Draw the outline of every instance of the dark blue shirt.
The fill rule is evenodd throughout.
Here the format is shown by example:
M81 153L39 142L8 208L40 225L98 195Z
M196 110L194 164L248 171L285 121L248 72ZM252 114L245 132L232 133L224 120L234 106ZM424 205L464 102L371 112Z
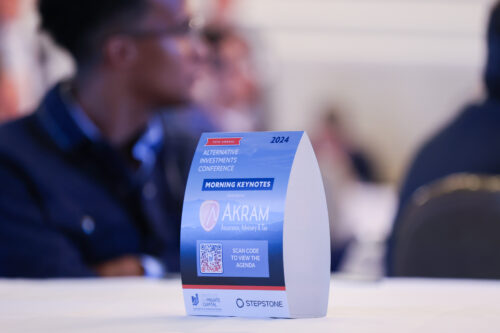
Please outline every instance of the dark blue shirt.
M94 276L94 265L126 255L150 255L159 259L172 271L179 271L179 240L182 191L177 188L174 192L167 184L167 175L172 174L171 169L175 169L177 187L183 186L192 156L191 150L183 147L193 145L182 138L165 138L159 148L153 164L147 173L139 172L131 166L124 154L111 147L106 141L88 137L77 123L61 95L60 85L48 93L38 110L34 114L0 127L0 277L71 277Z
M457 173L500 174L500 101L489 99L483 103L467 107L457 118L429 140L420 150L412 163L402 187L400 197L400 210L406 205L415 191L423 185L429 184L446 176Z
M493 175L500 174L500 101L494 98L490 98L483 103L467 107L459 116L433 137L426 142L416 155L413 161L401 188L399 204L392 235L388 243L388 274L391 275L392 258L394 249L394 236L399 226L400 219L416 190L423 186L455 173L469 173Z

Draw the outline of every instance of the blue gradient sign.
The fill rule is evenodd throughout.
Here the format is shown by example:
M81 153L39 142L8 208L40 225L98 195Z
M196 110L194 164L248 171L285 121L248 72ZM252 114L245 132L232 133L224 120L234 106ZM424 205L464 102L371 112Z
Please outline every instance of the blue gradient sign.
M290 176L299 145L305 132L264 132L260 133L217 133L203 134L197 147L192 163L184 200L181 231L181 274L188 314L201 315L249 315L251 304L277 304L269 314L278 317L289 317L286 294L283 246L285 207ZM253 301L247 306L240 306L247 297ZM254 312L265 311L257 307ZM261 299L253 299L258 294Z

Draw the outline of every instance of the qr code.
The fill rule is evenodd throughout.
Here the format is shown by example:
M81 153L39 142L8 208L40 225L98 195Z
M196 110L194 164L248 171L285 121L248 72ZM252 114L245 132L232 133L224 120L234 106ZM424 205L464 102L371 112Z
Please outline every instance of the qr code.
M222 243L201 243L199 248L200 254L200 270L202 274L219 274L223 273L222 247Z

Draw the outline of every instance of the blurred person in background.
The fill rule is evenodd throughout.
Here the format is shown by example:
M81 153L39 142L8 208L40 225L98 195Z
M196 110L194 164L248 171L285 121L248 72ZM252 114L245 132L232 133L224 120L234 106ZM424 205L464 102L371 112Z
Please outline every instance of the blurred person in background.
M207 62L194 88L194 98L209 117L217 130L228 132L266 130L263 96L250 40L251 35L240 29L233 19L237 1L229 0L215 0L210 2L208 17L203 34L207 47Z
M77 277L145 275L159 277L166 273L179 271L179 239L181 202L170 192L165 168L173 155L181 170L187 170L192 156L183 156L182 142L169 142L157 110L185 105L190 101L190 92L200 58L196 40L191 33L192 23L183 0L39 0L41 25L57 43L71 53L76 63L76 73L73 79L58 84L48 93L35 113L0 127L0 267L0 277Z
M13 78L9 70L8 61L8 57L7 36L9 28L18 13L18 0L2 0L0 3L0 122L14 117L14 116L18 110L18 99L16 86Z
M197 140L203 132L225 131L229 132L262 130L266 129L264 116L261 90L252 52L252 46L247 35L240 30L232 19L234 15L233 9L236 1L230 0L216 0L204 2L206 23L201 35L203 37L205 61L201 65L193 90L193 102L188 108L165 113L166 121L172 133L189 136Z
M390 187L379 184L374 165L370 157L355 141L352 134L342 120L341 113L337 107L328 107L319 119L312 136L313 145L323 177L329 210L332 248L332 270L372 277L382 275L383 241L387 236L389 226L387 222L391 220L395 204L394 192Z
M200 64L196 81L193 88L193 102L187 107L172 109L162 115L167 128L166 132L171 141L183 141L186 153L194 154L201 134L207 132L230 131L228 132L261 130L265 128L262 115L261 98L256 72L251 58L251 46L246 37L241 33L231 21L232 0L210 2L209 8L214 11L206 15L208 23L201 32L203 43L202 52L204 61ZM175 183L174 179L180 179L175 175L186 172L179 169L174 165L167 168L167 172L171 186ZM185 190L183 184L179 184L173 188L177 188L178 197L182 200Z
M32 111L38 104L44 92L47 88L44 60L53 60L53 51L47 47L37 32L36 0L1 0L0 5L0 73L0 92L3 108L0 108L0 123L15 118ZM65 67L63 63L58 62L58 67Z
M198 76L193 89L193 101L187 108L175 109L163 113L168 135L171 141L183 141L186 151L193 156L201 134L205 132L230 132L262 130L266 129L262 109L262 100L256 73L252 61L250 44L245 37L230 21L230 1L217 1L213 7L215 11L207 21L211 22L200 32L204 42L202 50L204 60L199 67ZM167 172L171 186L175 183L174 179L180 179L175 175L186 172L177 168L173 165L168 167ZM185 188L179 183L173 187L177 189L177 197L182 200Z
M388 253L387 257L388 275L392 274L391 270L394 245L394 237L398 229L398 221L413 195L419 188L455 173L470 173L492 175L500 174L500 115L500 2L497 2L492 9L487 30L487 62L484 77L486 92L486 97L482 102L465 107L458 117L432 137L422 146L411 164L400 191L398 210L394 224L392 234L388 242Z
M353 178L363 182L377 182L373 163L364 151L355 145L340 118L338 110L330 106L320 119L318 129L315 131L316 135L314 139L315 148L317 153L322 156L330 156L333 160L333 164L342 169L344 175L339 177L343 179Z
M262 97L259 86L256 71L253 64L250 44L243 35L233 25L223 22L211 22L206 27L203 34L208 48L208 62L205 69L196 84L194 90L194 97L198 103L202 105L218 130L228 132L264 130L262 107Z

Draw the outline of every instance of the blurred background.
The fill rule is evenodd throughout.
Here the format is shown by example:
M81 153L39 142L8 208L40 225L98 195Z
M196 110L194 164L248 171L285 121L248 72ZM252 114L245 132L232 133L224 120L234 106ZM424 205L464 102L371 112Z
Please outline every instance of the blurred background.
M481 81L486 52L485 33L488 14L493 1L486 0L191 0L192 11L202 18L206 27L202 32L210 50L210 61L206 65L193 92L203 115L199 130L243 131L256 130L307 130L313 142L324 178L331 219L335 269L350 274L372 277L383 275L384 243L389 233L396 209L398 187L415 151L424 140L453 118L464 104L482 97L483 89ZM46 91L58 80L71 75L74 66L68 56L38 31L34 0L0 0L0 122L10 120L32 112Z

